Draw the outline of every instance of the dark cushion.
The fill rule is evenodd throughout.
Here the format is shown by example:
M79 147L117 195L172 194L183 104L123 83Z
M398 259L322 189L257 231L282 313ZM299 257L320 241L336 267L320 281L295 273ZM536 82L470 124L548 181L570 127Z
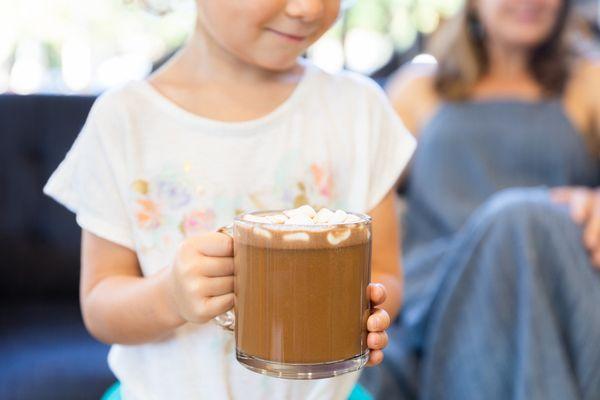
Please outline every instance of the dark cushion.
M80 316L78 301L80 231L72 214L42 193L42 188L50 175L64 157L83 125L94 99L90 97L0 95L0 194L0 296L0 399L98 399L104 391L115 379L108 368L106 360L108 347L94 340L86 331Z
M115 380L106 363L108 347L96 341L85 331L77 305L67 304L55 304L53 305L25 305L0 307L0 399L40 400L47 399L99 399L102 394Z
M64 157L84 123L95 98L74 96L30 96L0 95L0 192L0 253L2 257L0 272L3 278L0 282L0 302L13 299L56 299L61 298L76 299L78 283L80 232L71 213L42 194L42 188L50 175Z

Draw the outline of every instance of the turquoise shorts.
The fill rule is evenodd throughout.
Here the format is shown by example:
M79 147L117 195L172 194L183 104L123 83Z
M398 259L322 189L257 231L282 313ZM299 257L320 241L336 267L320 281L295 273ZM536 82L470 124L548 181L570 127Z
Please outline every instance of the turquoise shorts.
M349 397L348 400L373 400L373 397L369 394L367 390L360 385L358 383L354 388ZM120 384L121 383L117 382L111 386L102 397L101 400L121 400L120 391Z

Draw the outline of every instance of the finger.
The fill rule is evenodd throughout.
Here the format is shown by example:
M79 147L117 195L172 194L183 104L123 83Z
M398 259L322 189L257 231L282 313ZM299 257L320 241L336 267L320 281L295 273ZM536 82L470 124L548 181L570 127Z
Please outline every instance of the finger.
M600 195L596 194L594 197L592 204L592 208L589 219L584 231L584 242L587 248L591 250L594 250L600 247Z
M233 308L234 304L234 293L229 293L223 295L205 298L204 303L205 309L207 314L215 316L219 315Z
M198 263L199 263L199 269L202 274L207 277L215 277L230 276L234 274L234 261L233 257L206 257L200 256Z
M380 350L386 347L388 343L388 337L386 332L372 332L368 334L367 340L367 344L370 349Z
M380 364L383 360L384 356L382 351L380 350L371 350L369 355L369 359L366 365L369 366L374 366Z
M550 196L553 201L560 203L569 203L572 196L573 188L565 187L559 187L550 190Z
M385 286L379 283L371 283L369 286L369 290L371 303L375 306L381 304L385 301L386 297L386 291Z
M596 268L600 269L600 249L596 249L592 254L592 263Z
M233 241L231 237L225 234L216 232L212 232L188 239L188 241L200 254L211 257L229 257L233 256Z
M224 277L218 277L208 278L204 279L204 282L202 288L202 296L219 296L230 293L233 293L234 289L234 280L233 276L228 276Z
M600 248L600 212L598 215L594 215L589 221L586 226L584 232L584 242L586 246L589 250L595 250Z
M570 204L572 218L579 224L582 224L588 218L592 208L592 202L593 196L591 196L588 190L584 189L576 189L573 193Z
M389 327L390 323L390 318L388 314L385 310L381 309L376 309L369 317L367 321L367 330L370 332L380 332L385 330Z

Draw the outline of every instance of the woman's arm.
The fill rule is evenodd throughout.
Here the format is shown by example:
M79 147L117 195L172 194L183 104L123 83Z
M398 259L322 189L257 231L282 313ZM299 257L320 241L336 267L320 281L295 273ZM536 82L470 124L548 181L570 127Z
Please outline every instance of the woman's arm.
M372 220L372 230L373 234L372 247L372 275L371 282L376 283L380 283L384 285L387 293L386 299L379 307L385 309L392 320L397 316L402 304L403 283L401 263L401 255L396 208L395 201L395 190L391 190L385 197L370 213Z
M438 106L439 100L433 88L433 82L435 70L435 66L419 64L408 64L401 68L398 72L393 75L386 87L386 91L394 108L409 131L417 138L422 127L431 116Z
M389 82L386 87L386 92L396 112L409 132L418 140L419 134L422 127L433 114L438 105L439 101L433 89L433 79L435 71L435 66L418 64L407 64L400 69L391 77ZM408 166L403 172L398 181L401 186L405 181L410 168Z
M597 154L600 158L600 82L600 60L595 60L593 63L592 61L588 71L590 78L587 87L589 91L589 97L592 103L591 129L592 133L595 137L595 142Z

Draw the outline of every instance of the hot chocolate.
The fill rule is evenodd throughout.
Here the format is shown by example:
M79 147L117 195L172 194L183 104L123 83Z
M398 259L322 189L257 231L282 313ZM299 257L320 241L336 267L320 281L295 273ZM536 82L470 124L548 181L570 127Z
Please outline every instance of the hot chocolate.
M281 213L266 213L247 215L235 223L235 285L236 343L239 360L248 367L285 377L300 378L324 377L359 368L367 358L366 325L370 307L367 290L370 279L370 259L371 247L370 220L367 216L322 210L318 213L305 207ZM288 365L303 364L305 368L278 368L277 364ZM335 363L355 359L339 369L335 369ZM332 368L320 368L321 364L329 364ZM303 371L300 375L289 371Z

